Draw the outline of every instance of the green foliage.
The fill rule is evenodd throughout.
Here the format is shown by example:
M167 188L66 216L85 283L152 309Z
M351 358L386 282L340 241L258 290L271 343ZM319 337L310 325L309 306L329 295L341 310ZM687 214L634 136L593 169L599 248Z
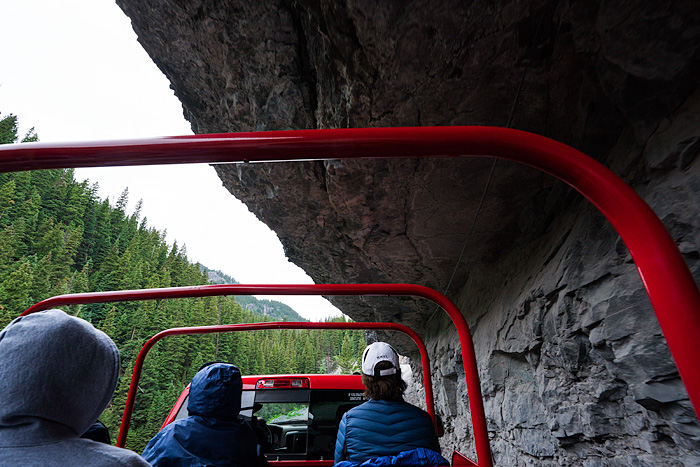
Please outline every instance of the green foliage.
M17 142L17 138L18 124L17 117L11 114L4 117L0 118L0 144L8 144Z
M185 250L165 242L165 234L150 227L140 218L141 202L131 217L126 213L128 190L124 190L114 206L97 196L97 186L76 182L71 169L0 174L0 328L31 305L53 295L94 291L201 285L209 282L207 269L189 262ZM357 349L364 336L361 331L274 330L171 337L159 342L149 354L144 367L127 446L139 452L158 430L177 397L203 362L222 360L237 364L244 374L316 373L353 370L352 362L358 360ZM293 309L279 302L241 297L210 297L175 300L66 306L65 311L88 320L109 335L119 347L124 372L110 406L101 417L115 439L119 428L135 359L145 342L159 331L172 327L253 322L268 320L304 321ZM14 143L18 140L16 116L0 118L0 141Z
M10 144L18 142L18 120L16 116L12 114L3 117L0 113L0 144ZM34 142L39 140L38 136L33 128L31 128L22 139L22 142Z
M345 333L342 341L340 353L334 357L335 361L340 369L342 374L343 373L351 374L360 371L360 361L355 353L351 341L350 333Z
M274 320L297 322L306 320L302 317L291 307L279 301L263 299L262 300L252 296L236 296L235 299L244 309L263 316L268 316ZM202 272L206 274L210 282L216 284L238 284L238 282L232 277L219 270L211 270L204 266L200 265Z
M291 307L279 301L264 299L258 299L252 296L236 296L235 299L245 309L261 316L267 316L271 319L283 321L297 322L300 321L307 321L302 317Z

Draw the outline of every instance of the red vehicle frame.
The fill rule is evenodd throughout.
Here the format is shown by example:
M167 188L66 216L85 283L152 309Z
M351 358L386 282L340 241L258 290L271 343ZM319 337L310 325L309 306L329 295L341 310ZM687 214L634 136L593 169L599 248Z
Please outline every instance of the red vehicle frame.
M362 391L365 389L361 382L361 375L355 375L314 374L288 374L286 375L268 375L242 376L242 387L243 391L250 390L255 390L258 382L262 380L283 380L304 379L308 381L308 388L322 390L346 389L358 391ZM161 429L176 420L179 409L183 406L184 402L189 394L190 386L188 385L178 398L170 412L162 424ZM348 380L353 381L352 385L347 383Z
M66 305L212 296L233 295L337 295L414 296L426 298L443 308L454 322L460 339L477 455L480 464L477 464L461 454L456 455L466 462L462 465L492 465L486 421L473 344L466 320L457 307L443 295L427 287L409 284L361 284L261 285L224 284L199 286L70 294L57 296L44 300L24 311L22 315ZM254 323L174 328L159 332L144 344L135 362L121 426L116 445L124 448L129 428L140 377L146 356L151 348L164 337L176 335L275 329L374 329L400 331L412 338L420 353L426 401L426 409L437 429L428 352L420 336L409 327L396 323L349 322L264 322ZM276 466L298 465L300 461L275 461ZM316 465L332 465L332 461L301 461L305 465L312 463Z
M525 164L554 176L573 187L596 206L611 223L625 243L633 258L696 413L700 413L700 371L695 360L700 353L700 290L672 238L649 206L623 181L600 163L573 148L545 137L517 130L492 127L418 127L414 128L387 128L283 131L185 136L111 142L45 144L29 143L0 146L0 172L54 168L191 163L211 163L359 158L430 157L497 157ZM479 465L492 465L487 436L477 435L475 426L475 438ZM460 334L463 352L466 343Z

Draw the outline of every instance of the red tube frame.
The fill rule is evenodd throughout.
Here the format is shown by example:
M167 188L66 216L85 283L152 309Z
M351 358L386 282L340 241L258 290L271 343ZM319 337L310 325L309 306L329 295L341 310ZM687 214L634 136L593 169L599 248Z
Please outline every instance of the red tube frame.
M444 309L455 325L460 341L477 457L480 466L492 467L493 463L491 454L479 377L474 348L469 329L464 317L456 306L442 294L434 290L423 286L410 284L307 284L285 285L256 285L222 284L171 288L97 292L56 296L39 302L23 312L21 316L65 305L127 301L231 295L318 295L327 296L336 295L413 296L422 297L432 301ZM137 369L136 363L117 445L123 446L130 421L130 417L124 430L128 406L133 406L137 381L136 375ZM149 348L164 336L154 339L164 333L185 334L194 328L176 328L158 334L145 344L138 358L144 357ZM414 332L405 326L394 323L353 323L353 327L361 328L367 325L390 326L384 329L398 330L406 333L413 338ZM416 335L415 341L419 348L424 366L428 363L428 357L421 339ZM305 323L306 327L320 325L321 329L331 323ZM275 329L279 323L258 323L254 325L264 329L263 325L274 324L270 329ZM426 398L429 390L432 399L432 387L426 386ZM424 379L430 368L423 366ZM138 369L139 377L141 371L142 359ZM338 323L347 325L352 323ZM430 415L434 417L434 410Z
M145 343L135 361L131 381L116 445L124 448L133 411L137 389L146 355L156 343L167 336L197 334L207 334L221 332L228 332L283 329L312 329L316 330L329 329L370 329L391 330L403 332L413 339L420 352L426 401L426 410L431 417L437 431L438 426L435 415L431 375L427 350L420 336L413 330L403 325L396 323L357 322L326 322L322 323L308 322L264 322L258 323L220 325L174 328L159 332Z
M427 157L495 157L522 163L547 173L570 185L595 205L611 223L625 243L632 256L696 413L700 413L700 372L696 364L696 356L700 354L700 291L675 243L659 219L645 202L618 177L600 163L571 147L548 138L519 130L491 127L411 127L393 128L307 130L185 136L107 142L46 144L42 143L26 143L0 146L0 171L15 171L52 168L191 163L209 163L362 158Z

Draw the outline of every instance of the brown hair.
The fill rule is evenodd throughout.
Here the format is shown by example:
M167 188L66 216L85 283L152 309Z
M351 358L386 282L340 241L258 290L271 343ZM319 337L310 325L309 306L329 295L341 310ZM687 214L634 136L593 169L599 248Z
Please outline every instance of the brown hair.
M364 392L365 396L377 400L392 400L401 399L404 391L407 387L406 383L402 380L400 367L395 374L383 376L374 376L362 375L362 382L366 388ZM389 361L383 361L375 364L375 371L392 368L393 366Z

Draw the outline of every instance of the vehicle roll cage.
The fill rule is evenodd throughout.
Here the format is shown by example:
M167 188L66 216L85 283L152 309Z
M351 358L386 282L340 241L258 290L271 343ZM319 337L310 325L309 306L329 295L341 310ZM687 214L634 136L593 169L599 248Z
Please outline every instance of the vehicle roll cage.
M25 315L66 305L183 298L240 295L259 295L386 296L412 296L425 298L442 307L455 324L462 349L465 374L478 459L490 459L490 453L487 428L474 349L469 329L464 317L453 303L443 295L430 288L411 284L340 284L262 285L220 284L197 286L69 294L52 297L34 305L21 314ZM404 325L397 323L363 322L263 322L174 328L159 332L144 344L136 359L116 446L124 447L129 427L139 381L146 355L157 342L167 336L178 335L277 329L364 329L400 331L412 338L420 353L427 410L437 428L434 406L429 356L421 338L415 331Z
M147 352L160 340L168 336L228 332L266 330L286 330L299 329L316 330L339 329L362 330L389 330L400 331L412 338L418 349L421 356L421 365L425 390L426 410L433 421L436 431L439 429L435 414L429 358L426 347L418 334L411 329L399 323L353 322L261 322L259 323L250 323L174 328L160 332L147 341L142 348L134 364L134 369L117 442L117 446L124 447L132 413L141 372ZM473 419L473 423L485 426L485 420L476 422Z
M446 157L495 157L524 164L549 174L570 185L596 206L618 232L631 254L696 413L700 413L700 371L697 366L697 357L700 353L700 291L678 248L664 226L648 205L622 180L601 164L577 150L548 138L519 130L493 127L468 126L309 130L280 131L182 136L120 141L73 143L26 143L0 146L0 172L57 168L200 163L260 162L368 158ZM475 441L479 465L492 465L487 433L475 426ZM477 409L472 406L474 399L470 389L469 400L473 418L480 419L483 408L480 395ZM475 378L468 386L479 388L475 361L470 363L474 373L465 372ZM460 332L461 349L473 354L471 338L465 343ZM456 311L457 321L465 321L460 312Z

